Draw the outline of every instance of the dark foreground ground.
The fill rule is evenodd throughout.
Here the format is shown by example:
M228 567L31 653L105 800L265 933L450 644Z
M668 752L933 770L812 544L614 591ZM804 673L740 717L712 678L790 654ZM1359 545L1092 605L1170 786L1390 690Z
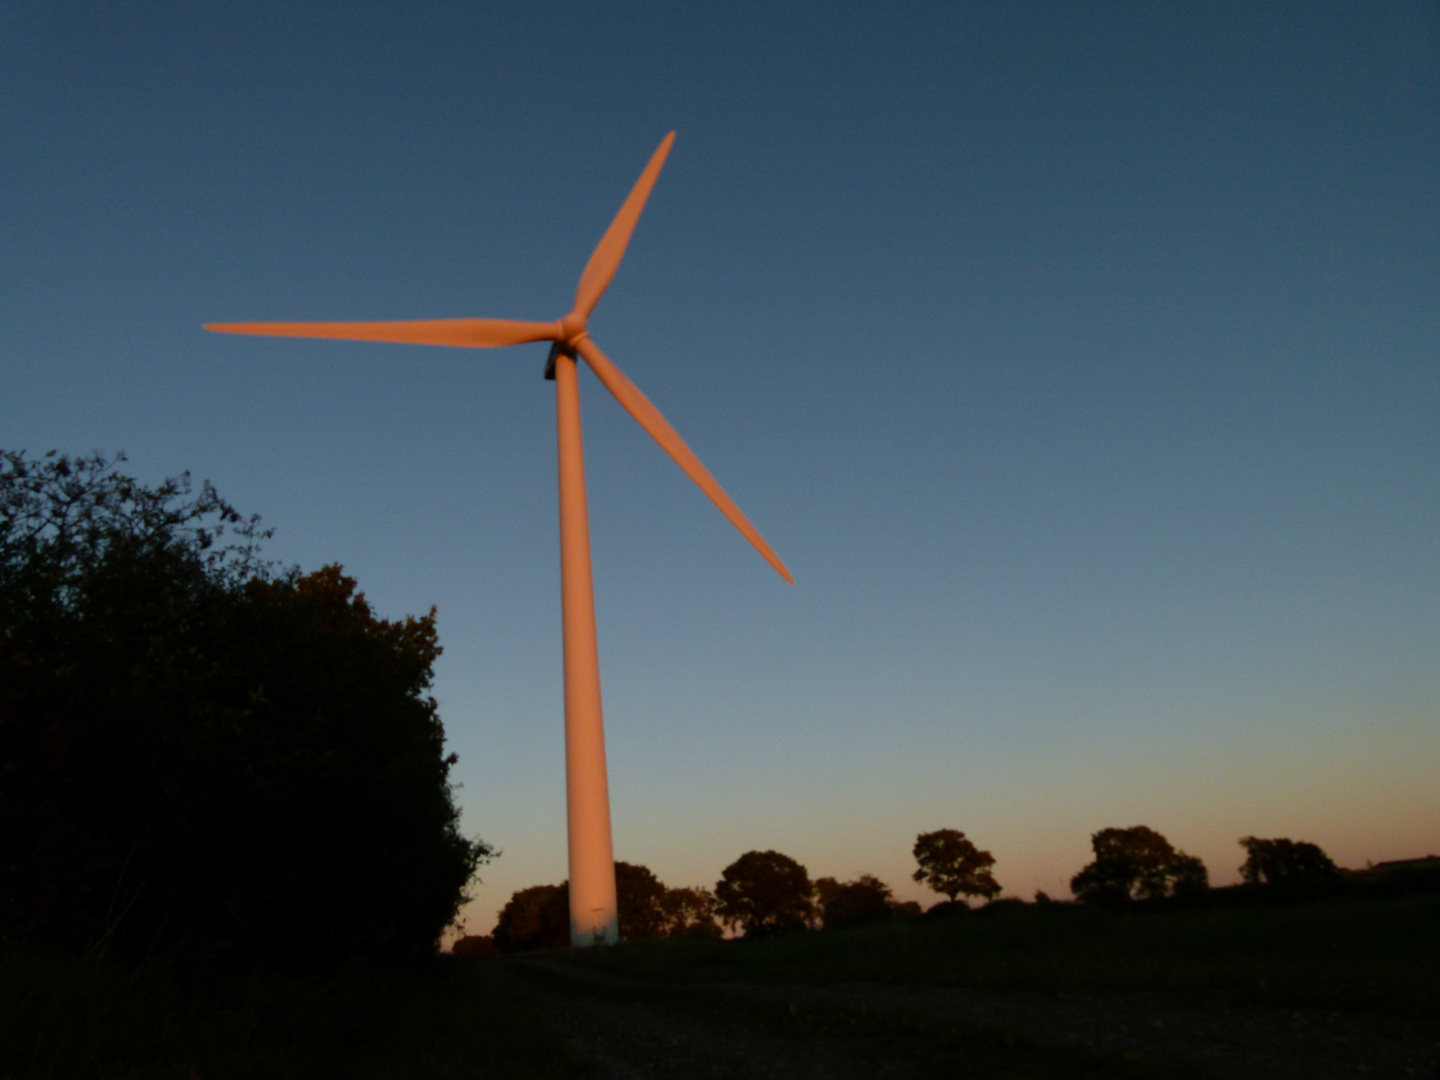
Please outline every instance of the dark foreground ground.
M617 1080L657 1077L856 1078L946 1077L1005 1078L1241 1078L1440 1077L1440 1028L1434 1020L1314 1009L1184 1002L1157 993L1054 993L855 983L822 986L734 984L661 988L551 964L534 963L492 968L496 981L527 997L549 1018L579 1074Z
M652 1077L1243 1078L1418 1077L1440 1080L1440 897L1373 898L1251 909L1116 916L1064 906L1033 907L762 942L655 942L606 950L448 963L404 976L354 976L317 982L257 980L198 991L159 975L124 973L57 959L0 955L0 1080L61 1077L251 1078Z

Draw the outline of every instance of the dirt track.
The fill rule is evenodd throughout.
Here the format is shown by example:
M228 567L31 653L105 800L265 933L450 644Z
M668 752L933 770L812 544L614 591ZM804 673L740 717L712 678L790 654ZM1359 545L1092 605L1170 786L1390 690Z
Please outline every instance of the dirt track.
M1155 995L1050 995L1034 993L988 993L952 988L851 984L832 986L715 985L695 987L657 986L583 972L553 962L519 961L493 966L493 978L535 1002L566 1046L578 1074L613 1080L648 1080L653 1077L737 1078L1068 1077L1193 1077L1325 1080L1360 1077L1440 1079L1440 1025L1428 1019L1312 1010L1243 1008L1187 1004Z

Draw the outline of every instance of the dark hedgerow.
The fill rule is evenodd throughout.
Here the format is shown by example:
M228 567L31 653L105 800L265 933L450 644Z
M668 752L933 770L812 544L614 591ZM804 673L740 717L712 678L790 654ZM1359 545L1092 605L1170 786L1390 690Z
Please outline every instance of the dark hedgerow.
M193 498L187 475L147 489L98 455L76 459L0 453L0 936L17 942L118 957L313 968L361 957L391 960L428 953L465 898L463 890L492 849L461 836L436 704L427 694L438 646L434 614L392 622L376 618L354 581L332 566L304 576L260 561L258 519L244 519L207 485Z

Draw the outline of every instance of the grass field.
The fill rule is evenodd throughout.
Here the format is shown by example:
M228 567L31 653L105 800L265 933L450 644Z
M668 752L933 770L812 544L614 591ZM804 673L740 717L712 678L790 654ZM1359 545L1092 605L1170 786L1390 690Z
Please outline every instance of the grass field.
M1046 1045L1022 1033L991 1024L916 1010L877 1008L858 1002L832 1003L805 1000L792 983L778 988L780 996L722 994L712 984L697 993L678 990L673 984L597 983L561 976L554 967L521 962L515 965L522 978L543 984L551 998L642 1008L668 1053L648 1061L631 1040L628 1076L744 1076L831 1077L839 1061L859 1068L860 1075L950 1080L1195 1080L1204 1075L1174 1061L1160 1061L1091 1047ZM695 1073L700 1063L675 1059L675 1047L686 1043L686 1030L698 1027L735 1038L741 1033L750 1050L717 1070Z
M1027 905L941 920L905 920L869 928L748 942L664 941L632 944L608 951L567 954L568 962L652 982L822 982L863 981L1057 991L1100 990L1165 992L1185 998L1225 999L1248 1003L1314 1006L1440 1016L1440 897L1436 895L1338 899L1297 905L1118 914L1065 904Z
M341 1077L356 1080L408 1077L448 1080L461 1077L544 1078L572 1075L551 1033L531 1010L496 991L474 966L444 962L425 972L403 975L357 975L323 980L251 979L200 992L184 989L171 978L155 972L132 973L87 965L75 959L0 952L0 1078L7 1080L120 1080L240 1080Z
M1159 991L1182 999L1343 1009L1440 1018L1440 896L1337 899L1298 905L1119 915L1066 905L1040 905L754 942L660 941L580 953L556 952L543 958L638 981L627 989L573 988L565 993L656 1003L656 1023L703 1008L669 1003L664 988L675 983L816 984L858 982L1048 991ZM586 1075L584 1064L570 1058L534 1001L499 988L506 961L446 961L409 974L357 974L324 980L250 979L196 991L159 972L124 972L60 957L0 951L0 1080L118 1079L235 1080L257 1078L546 1078ZM921 1018L901 1027L857 1014L766 1005L757 997L751 1004L703 1004L725 1022L798 1040L854 1038L857 1021L873 1027L858 1044L880 1054L892 1042L927 1046L974 1061L1012 1062L1023 1076L1091 1075L1083 1057L1065 1057L983 1031L926 1035Z

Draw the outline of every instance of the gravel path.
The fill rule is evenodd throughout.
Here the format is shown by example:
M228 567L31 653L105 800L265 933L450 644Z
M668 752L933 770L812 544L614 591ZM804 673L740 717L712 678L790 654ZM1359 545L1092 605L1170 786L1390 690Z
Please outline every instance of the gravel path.
M1440 1023L1430 1019L1304 1009L1228 1008L1222 1005L1185 1003L1158 995L1000 993L941 987L905 987L875 984L662 986L620 979L548 961L529 960L493 966L493 978L536 1003L566 1044L579 1073L607 1080L646 1080L653 1077L776 1078L1031 1077L1154 1077L1286 1080L1336 1080L1359 1077L1440 1080Z

